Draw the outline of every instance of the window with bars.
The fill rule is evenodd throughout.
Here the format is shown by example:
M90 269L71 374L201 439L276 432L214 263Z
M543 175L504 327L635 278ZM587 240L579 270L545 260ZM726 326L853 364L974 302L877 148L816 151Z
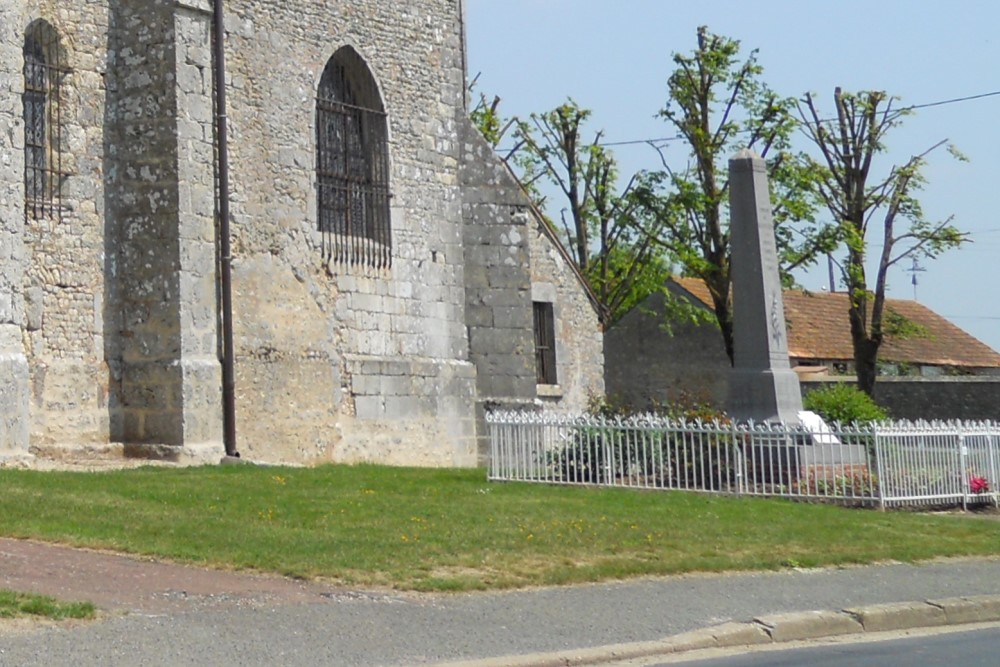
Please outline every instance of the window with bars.
M363 59L351 47L343 47L336 52L326 66L319 85L317 97L317 182L318 228L322 235L324 259L329 262L387 268L391 266L391 246L389 172L386 114L375 81Z
M57 217L62 214L61 192L66 173L63 167L60 130L62 125L60 87L63 78L69 71L64 61L58 33L49 23L39 20L31 24L25 35L23 51L24 92L23 97L24 147L25 221L46 217Z
M557 384L553 304L549 302L536 302L533 305L536 366L536 380L537 384L553 385Z

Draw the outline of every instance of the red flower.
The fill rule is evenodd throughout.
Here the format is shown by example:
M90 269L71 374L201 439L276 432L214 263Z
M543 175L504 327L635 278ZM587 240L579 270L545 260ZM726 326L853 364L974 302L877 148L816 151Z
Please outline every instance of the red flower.
M977 476L970 477L970 491L975 494L983 493L989 491L989 483L985 477Z

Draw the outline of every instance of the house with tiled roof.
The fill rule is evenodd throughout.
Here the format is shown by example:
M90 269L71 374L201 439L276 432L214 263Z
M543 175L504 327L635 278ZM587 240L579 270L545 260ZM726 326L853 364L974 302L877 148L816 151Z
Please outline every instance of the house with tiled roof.
M886 299L886 320L890 331L880 349L879 358L887 375L1000 374L1000 354L952 323L916 301L899 299ZM814 292L803 290L785 290L783 294L790 360L793 367L809 367L826 366L831 373L848 373L853 365L853 348L847 316L849 306L847 292ZM691 278L676 278L676 293L696 300L711 309L710 294L702 280ZM902 332L896 335L890 333L894 328Z
M664 296L656 294L605 332L605 383L609 395L615 395L638 407L657 402L694 399L723 406L727 393L730 366L720 334L714 324L671 323L665 326ZM960 394L954 416L965 418L996 418L988 412L1000 409L990 397L995 389L1000 391L1000 354L957 326L914 300L886 299L887 334L879 354L880 377L876 387L876 399L884 403L901 402L894 414L910 417L947 418L951 413L904 414L907 404L921 404L913 395L916 386L929 393L934 383ZM848 319L848 294L786 289L783 294L790 363L799 374L805 392L819 383L853 381L853 350ZM667 286L674 297L688 300L710 312L711 298L702 280L677 277ZM947 401L940 396L926 401L939 406Z

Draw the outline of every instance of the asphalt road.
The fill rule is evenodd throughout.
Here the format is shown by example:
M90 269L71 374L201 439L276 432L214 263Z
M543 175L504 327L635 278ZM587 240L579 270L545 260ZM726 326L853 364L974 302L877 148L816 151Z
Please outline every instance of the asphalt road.
M954 561L921 565L886 565L835 570L799 571L712 576L700 575L610 584L487 594L451 595L409 595L349 593L324 597L313 603L272 606L253 604L157 614L134 613L76 627L41 628L30 632L0 635L0 665L38 665L84 667L88 665L211 665L215 666L260 665L370 667L376 665L416 665L475 658L554 651L652 640L729 621L743 621L765 614L969 595L1000 594L1000 560Z
M994 627L977 631L948 633L881 641L829 645L751 653L722 658L668 663L646 663L647 667L667 667L678 664L688 667L818 667L950 667L996 667L1000 662L1000 628Z

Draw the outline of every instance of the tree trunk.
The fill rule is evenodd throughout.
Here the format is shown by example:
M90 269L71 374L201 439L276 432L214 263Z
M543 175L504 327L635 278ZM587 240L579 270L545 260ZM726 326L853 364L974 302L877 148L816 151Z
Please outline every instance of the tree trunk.
M734 343L732 319L731 316L724 320L719 321L724 341L726 352L732 367L734 364Z
M850 296L849 319L853 346L855 370L858 388L872 398L877 377L877 363L878 355L883 339L881 324L882 300L876 295L872 304L869 300L870 296L867 291L864 270L864 253L852 252L849 259L848 282L848 292Z
M871 397L873 393L877 375L877 358L882 339L881 334L870 335L866 326L863 313L857 306L852 306L849 315L853 345L855 370L858 388L866 394Z
M854 346L855 355L854 359L858 388L866 394L871 397L873 393L877 375L877 359L879 346L875 341L866 338L860 341L855 341Z
M732 313L729 301L729 293L728 276L721 281L725 288L724 290L714 289L712 284L708 284L713 301L713 309L723 337L725 349L731 365L734 365L734 346L733 323Z

